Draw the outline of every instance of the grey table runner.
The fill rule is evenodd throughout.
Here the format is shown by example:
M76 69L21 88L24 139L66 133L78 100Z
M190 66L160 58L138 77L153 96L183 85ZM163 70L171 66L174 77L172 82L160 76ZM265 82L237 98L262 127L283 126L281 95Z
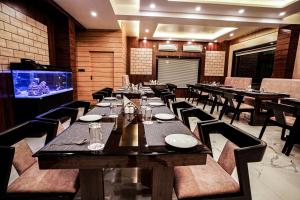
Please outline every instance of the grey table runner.
M191 131L180 121L172 121L161 123L154 121L153 120L153 124L144 124L144 128L145 132L146 140L148 146L162 146L166 145L165 141L165 137L171 134L185 134L192 135Z
M174 114L167 106L155 106L151 107L152 109L152 114L154 115L160 113L164 113L171 114L175 115Z
M86 139L89 141L89 132L88 123L79 122L75 122L75 123L58 136L41 150L48 151L90 151L88 148L89 142L85 144L81 145L62 145L65 143L70 143L84 139ZM112 131L114 124L115 123L101 123L103 136L103 141L105 145Z
M94 108L87 113L89 115L93 114L98 115L109 115L110 113L110 107L96 107ZM116 108L117 114L121 114L120 113L122 109L123 108L119 106Z

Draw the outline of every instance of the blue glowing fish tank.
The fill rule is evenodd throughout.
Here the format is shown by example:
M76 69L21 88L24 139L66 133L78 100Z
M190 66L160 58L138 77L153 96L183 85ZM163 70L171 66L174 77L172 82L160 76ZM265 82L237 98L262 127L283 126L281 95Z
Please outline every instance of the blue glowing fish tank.
M12 75L13 83L14 94L15 98L40 98L62 93L73 90L72 81L72 71L66 71L42 70L30 70L12 69L11 71Z

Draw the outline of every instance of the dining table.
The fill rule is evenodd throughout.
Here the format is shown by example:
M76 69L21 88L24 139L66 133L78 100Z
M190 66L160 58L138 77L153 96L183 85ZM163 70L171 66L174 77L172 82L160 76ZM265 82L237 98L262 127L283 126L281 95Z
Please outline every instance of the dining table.
M62 145L66 142L70 142L85 139L89 139L89 122L78 121L74 122L71 126L33 155L38 158L39 169L79 169L79 175L81 195L83 200L104 200L104 177L103 170L106 168L139 168L151 171L152 180L151 189L151 195L153 200L172 200L174 173L174 166L200 165L205 165L206 161L207 155L212 153L210 149L199 141L193 148L179 148L171 146L165 142L165 137L172 134L185 134L194 137L190 129L186 126L177 118L167 121L159 121L153 117L152 124L144 124L140 110L140 99L133 99L132 101L136 106L136 111L132 114L124 113L124 109L121 105L117 107L116 111L118 116L117 120L110 118L110 107L101 107L97 106L90 110L86 115L97 114L102 116L99 122L102 130L104 146L102 150L94 151L88 150L88 143L77 145ZM163 113L174 114L165 104L151 107L153 115ZM148 98L147 102L160 102L159 98Z
M254 108L253 117L251 121L250 120L249 125L261 125L265 122L266 116L266 112L262 112L262 111L264 107L264 102L267 101L278 102L279 100L280 99L289 97L289 94L283 93L279 93L264 91L250 89L246 89L236 88L228 86L216 84L205 84L199 83L194 86L207 92L212 92L216 98L215 97L212 105L212 109L214 108L216 103L217 103L217 96L221 96L226 92L232 93L237 95L238 96L249 97L254 99L254 105L253 103Z

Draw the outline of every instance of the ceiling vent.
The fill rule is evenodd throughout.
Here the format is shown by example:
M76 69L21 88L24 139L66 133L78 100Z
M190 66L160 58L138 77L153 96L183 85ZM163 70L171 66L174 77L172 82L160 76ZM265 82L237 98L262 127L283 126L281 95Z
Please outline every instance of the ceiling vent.
M202 52L203 48L203 46L201 45L183 45L183 51L186 52Z
M177 50L177 45L175 44L159 44L158 50L161 51L176 52Z

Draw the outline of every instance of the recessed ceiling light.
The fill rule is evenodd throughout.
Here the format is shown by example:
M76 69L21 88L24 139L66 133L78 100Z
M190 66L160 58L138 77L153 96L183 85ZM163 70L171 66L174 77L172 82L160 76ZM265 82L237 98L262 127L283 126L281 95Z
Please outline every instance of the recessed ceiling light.
M168 44L171 42L168 40L165 42Z
M144 40L147 40L147 37L144 37Z
M193 43L190 41L188 41L189 46L191 44Z
M147 41L147 39L145 39L144 38L143 43L146 43Z
M150 5L151 10L152 9L156 8L156 4L152 3Z
M97 12L93 11L92 10L90 14L92 15L90 16L96 17L97 16Z
M193 42L196 40L192 39L192 43Z
M283 16L287 13L285 12L281 12L280 11L279 16Z
M211 42L209 42L208 45L213 45L213 43Z
M217 41L219 40L214 40L215 43L219 42Z
M239 14L243 14L245 11L245 9L240 9L238 12Z
M195 7L196 12L197 11L200 11L202 9L200 8L202 7L199 6Z
M234 33L230 33L229 37L230 35L230 37L234 36Z
M149 31L149 29L145 29L145 32L148 33Z

